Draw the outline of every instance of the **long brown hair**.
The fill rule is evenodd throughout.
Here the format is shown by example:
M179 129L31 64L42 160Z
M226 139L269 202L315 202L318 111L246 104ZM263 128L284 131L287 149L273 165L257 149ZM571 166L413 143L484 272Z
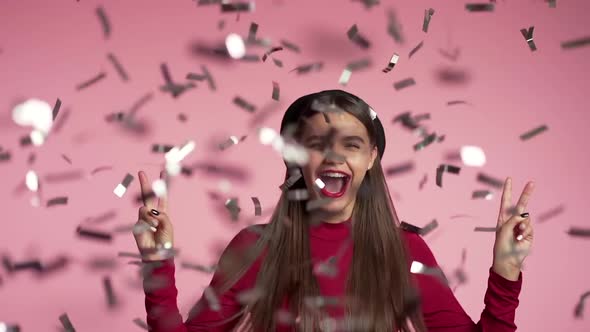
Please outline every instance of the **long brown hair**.
M366 174L358 191L351 222L352 228L353 257L351 267L348 272L345 299L349 331L366 331L389 332L397 330L408 331L407 320L411 321L416 331L422 332L426 331L417 300L417 293L411 282L406 250L399 228L399 222L385 179L378 155L373 166ZM218 291L223 292L239 279L264 248L266 253L257 277L257 286L264 290L264 295L246 307L247 317L242 322L248 331L273 331L277 325L276 313L286 297L289 301L289 307L299 316L298 331L310 332L319 330L322 312L307 309L304 299L319 295L319 287L312 270L308 231L312 224L312 214L306 211L304 201L289 200L283 191L271 218L248 257L241 262L241 267L226 276L224 285ZM371 143L375 145L375 130L369 112L369 105L349 94L327 93L319 96L318 101L324 104L332 104L356 117L366 127ZM309 107L301 114L303 120L317 112ZM306 188L302 179L290 188ZM295 134L297 136L302 126L301 120Z

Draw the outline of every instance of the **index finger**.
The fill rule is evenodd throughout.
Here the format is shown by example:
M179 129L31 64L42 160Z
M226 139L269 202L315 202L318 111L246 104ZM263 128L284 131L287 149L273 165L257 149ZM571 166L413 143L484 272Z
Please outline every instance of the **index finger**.
M140 184L142 199L145 206L151 209L152 209L156 206L156 202L155 201L156 197L151 189L151 185L147 176L144 171L139 171L138 176Z
M529 200L534 188L534 182L530 181L526 185L521 195L517 204L517 213L520 214L524 213Z
M504 184L503 191L501 199L501 204L499 213L498 222L500 224L504 222L510 218L509 208L510 209L512 202L511 194L512 192L512 181L511 177L507 177Z

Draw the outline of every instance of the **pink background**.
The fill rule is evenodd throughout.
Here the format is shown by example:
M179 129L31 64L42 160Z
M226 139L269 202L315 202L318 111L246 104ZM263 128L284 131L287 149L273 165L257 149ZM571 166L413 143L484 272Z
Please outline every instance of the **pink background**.
M249 221L264 222L275 204L284 172L282 160L270 147L260 145L249 124L254 116L231 103L236 94L258 106L258 112L269 112L262 125L278 128L283 110L297 97L308 92L339 87L338 78L346 63L370 56L374 66L355 73L346 89L364 98L381 117L387 132L388 145L383 164L385 168L412 159L417 166L413 172L387 179L401 219L421 226L436 218L441 226L426 238L442 267L449 273L460 263L461 251L466 247L468 283L457 289L456 296L474 320L479 320L492 253L493 234L472 232L475 226L494 226L499 206L499 194L491 200L471 200L472 190L493 189L475 180L480 171L501 179L512 175L516 198L528 179L538 183L528 208L536 225L535 249L527 260L517 320L520 331L590 331L590 308L583 320L573 318L573 310L581 293L589 290L588 239L572 238L565 233L570 226L590 227L587 216L588 156L587 150L589 47L562 51L560 42L589 35L590 2L583 0L559 1L555 9L542 0L499 1L493 13L467 13L463 1L383 1L368 11L357 1L258 1L254 13L222 14L217 6L197 7L194 1L61 1L4 0L0 6L0 69L2 84L0 95L0 146L12 152L12 161L0 163L0 198L3 208L0 251L16 261L38 258L45 262L65 253L73 260L65 271L40 279L28 271L10 275L0 269L0 322L19 323L24 331L52 331L59 325L58 316L66 311L78 331L140 331L131 320L145 317L142 288L138 288L137 268L116 253L136 250L132 234L117 234L110 245L78 238L74 229L86 219L114 209L116 217L93 227L107 230L136 221L138 184L137 177L122 200L111 192L124 176L142 169L155 178L164 156L150 152L153 143L182 145L188 138L196 141L196 149L186 160L186 164L208 161L243 169L247 176L244 180L231 180L230 196L238 196L242 211L239 223L231 224L221 203L208 197L226 177L197 171L191 178L180 177L171 190L171 213L182 260L209 265L216 260L216 251ZM199 41L214 45L232 31L246 37L251 21L259 24L258 37L270 38L275 46L284 38L302 47L300 55L286 49L272 55L285 63L280 69L271 62L227 61L192 53L190 47ZM59 117L69 110L68 120L40 147L20 147L19 138L30 131L11 122L12 106L33 96L53 105L57 97L64 101ZM483 168L462 167L460 175L445 174L443 188L435 186L436 166L445 162L445 155L465 144L482 146L489 161ZM409 109L415 114L430 113L429 128L447 136L445 141L414 153L412 146L420 139L391 122L394 116ZM80 171L83 177L68 181L42 181L44 200L63 195L70 197L67 205L35 208L29 203L33 194L21 188L28 169L34 169L42 178L59 172ZM214 93L202 82L176 99L158 90L163 83L159 65L166 61L176 82L183 82L187 72L201 73L200 66L206 63L219 88ZM125 110L148 91L155 95L136 115L151 126L150 132L142 138L125 133L103 119L110 113ZM178 303L184 316L211 278L208 274L177 268ZM396 43L387 33L387 9L396 9L406 43ZM368 52L349 42L345 33L353 23L373 43ZM435 73L444 68L468 72L468 81L461 84L442 83ZM101 278L111 276L120 305L114 310L107 307ZM109 39L105 39L94 10L102 4L113 28ZM245 141L221 153L211 147L232 135L249 135ZM324 60L324 70L302 76L290 71L298 65ZM108 52L114 53L128 72L131 81L123 82L107 59ZM106 269L88 269L88 261L95 256L117 261L116 266ZM533 25L537 52L531 52L519 30ZM74 87L102 71L107 73L105 80L78 92ZM544 123L550 130L523 143L519 135ZM539 224L537 216L563 203L564 213ZM396 92L391 83L412 76L418 84ZM439 48L462 50L456 63L440 56ZM428 33L421 31L424 9L435 8ZM394 51L402 56L391 73L381 73ZM259 196L265 215L255 219L251 196ZM281 102L271 100L272 80L281 83ZM425 46L408 60L408 52L423 39ZM466 100L470 105L446 106L449 100ZM429 179L423 191L417 187L425 172ZM109 166L113 169L89 175L98 166ZM26 161L33 150L37 159L31 167ZM188 122L178 122L177 114L186 113ZM263 55L262 48L251 48L248 53ZM224 30L216 28L220 19L226 20ZM450 218L463 213L472 217ZM60 154L70 157L71 166Z

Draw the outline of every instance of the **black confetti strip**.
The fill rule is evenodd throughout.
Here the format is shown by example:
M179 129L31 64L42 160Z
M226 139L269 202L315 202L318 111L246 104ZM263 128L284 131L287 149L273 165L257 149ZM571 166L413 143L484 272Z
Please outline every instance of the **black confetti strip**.
M58 97L57 99L52 110L52 118L54 122L56 119L62 104L61 100Z
M537 48L533 39L534 26L532 26L527 29L521 29L520 31L523 36L527 42L528 45L530 50L532 51L536 51L538 49Z
M482 227L478 226L474 228L475 233L476 232L496 232L497 230L497 228L495 227Z
M462 104L468 104L468 102L461 100L452 100L447 102L447 106L450 106Z
M300 53L301 51L300 47L293 43L284 39L282 39L281 41L280 39L280 44L287 49L288 49L296 53Z
M102 27L104 37L107 39L110 37L111 33L111 26L109 20L103 7L99 7L96 9L96 13L98 17Z
M65 154L61 154L62 158L69 164L71 165L72 163L71 159L67 156Z
M258 29L258 24L254 22L251 22L249 29L248 36L246 42L249 43L254 43L257 41L257 37L256 37Z
M580 38L567 41L561 43L561 48L564 49L572 49L590 45L590 35L586 37Z
M100 81L106 77L106 73L105 72L101 72L92 78L86 81L81 83L76 86L76 90L80 91L87 88L96 83Z
M405 88L411 86L415 85L416 83L414 79L410 77L396 82L392 85L395 89L396 90L400 90Z
M472 199L491 199L493 196L493 192L492 192L488 190L474 190L472 194Z
M502 189L504 185L504 181L485 174L483 173L478 173L477 177L477 181L491 186L498 189Z
M387 66L387 67L382 70L385 73L387 73L392 70L397 63L399 59L399 55L396 53L394 53L391 58Z
M437 186L442 187L442 174L446 172L454 174L459 174L460 170L460 167L454 166L453 165L441 164L437 169L437 173L436 182Z
M274 47L269 50L265 52L262 58L262 61L265 62L268 56L273 53L279 51L283 50L283 47Z
M110 170L114 168L111 166L101 166L94 169L90 172L91 175L95 175L95 174L100 172Z
M436 11L432 8L430 8L424 11L423 27L422 25L422 28L423 32L427 33L432 16L435 12Z
M586 237L586 238L590 237L590 229L586 228L574 227L570 227L570 228L567 232L570 236L575 237Z
M473 12L489 12L494 11L495 5L494 3L469 3L465 5L465 9L468 11Z
M233 103L239 107L249 112L254 112L256 111L256 107L252 104L248 102L243 98L239 96L235 96L233 100Z
M388 33L397 43L404 44L405 40L405 39L401 32L401 26L398 19L395 11L391 9L390 8L387 12L388 21L387 30Z
M255 216L261 216L262 214L262 209L261 204L258 198L259 197L251 197L252 200L255 208Z
M581 295L579 300L575 307L574 312L574 317L578 319L579 319L583 318L583 314L585 303L590 296L590 291L587 291Z
M1 152L0 155L0 161L9 161L11 158L11 153L7 151L5 152Z
M438 223L436 219L435 219L423 227L419 227L403 221L400 224L400 228L404 229L404 230L424 236L426 235L438 227Z
M250 2L241 2L223 3L222 1L221 8L222 12L225 13L244 12L248 12L253 10L254 8L254 3Z
M64 327L65 332L74 332L76 331L67 314L68 313L63 313L63 314L59 316L59 321L61 322L63 329Z
M290 71L296 71L298 75L299 74L305 74L315 70L316 71L318 71L322 69L324 64L322 63L324 62L314 62L316 63L312 63L301 65L297 67Z
M368 49L370 46L370 42L363 36L359 33L358 28L356 24L354 24L348 29L347 34L348 38L358 46L364 49Z
M523 141L527 140L547 130L549 130L548 129L547 125L542 125L540 126L535 128L521 135L520 134L520 139Z
M173 149L174 147L174 145L164 144L153 144L152 147L151 151L154 153L166 153Z
M403 174L410 172L415 169L415 165L413 161L408 161L395 166L393 166L387 167L385 172L387 176L391 176Z
M108 308L112 308L117 306L117 299L115 295L110 277L106 276L104 277L103 278L103 287L107 301Z
M280 99L280 87L278 82L272 81L273 88L271 98L274 100L279 101Z
M42 270L42 266L40 261L36 259L32 260L20 262L12 262L11 270L12 272L16 272L26 270L33 270L37 272L41 272Z
M112 235L109 233L98 231L93 230L85 229L80 226L78 226L76 230L77 234L82 237L103 241L108 241L109 243L112 239Z
M49 207L56 205L67 205L68 201L68 197L62 196L54 198L53 198L48 201L46 206Z
M418 44L409 52L408 57L409 58L410 58L419 50L423 47L424 41L422 41Z
M108 59L115 68L115 69L123 81L128 81L129 79L127 72L125 70L119 61L114 54L110 53L108 53L107 57Z
M563 213L565 209L565 205L560 205L554 208L553 208L546 212L542 213L538 216L537 221L540 223L548 221L550 219L554 218L559 215Z
M413 151L419 151L423 149L428 146L435 141L437 137L435 132L431 134L424 137L424 140L414 145L413 149L415 150Z

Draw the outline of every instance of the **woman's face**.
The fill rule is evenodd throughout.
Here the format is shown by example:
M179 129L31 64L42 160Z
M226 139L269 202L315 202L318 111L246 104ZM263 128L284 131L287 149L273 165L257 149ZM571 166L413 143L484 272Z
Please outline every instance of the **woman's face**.
M327 199L328 203L322 205L317 209L323 221L328 222L339 222L348 219L352 214L356 199L357 193L367 171L372 167L377 155L377 148L371 144L366 127L354 116L338 108L336 112L316 113L304 121L300 142L309 151L309 163L302 167L303 176L312 200L321 199ZM329 143L326 139L331 132L335 134ZM323 190L318 186L316 182L324 183ZM328 124L324 115L330 119Z

